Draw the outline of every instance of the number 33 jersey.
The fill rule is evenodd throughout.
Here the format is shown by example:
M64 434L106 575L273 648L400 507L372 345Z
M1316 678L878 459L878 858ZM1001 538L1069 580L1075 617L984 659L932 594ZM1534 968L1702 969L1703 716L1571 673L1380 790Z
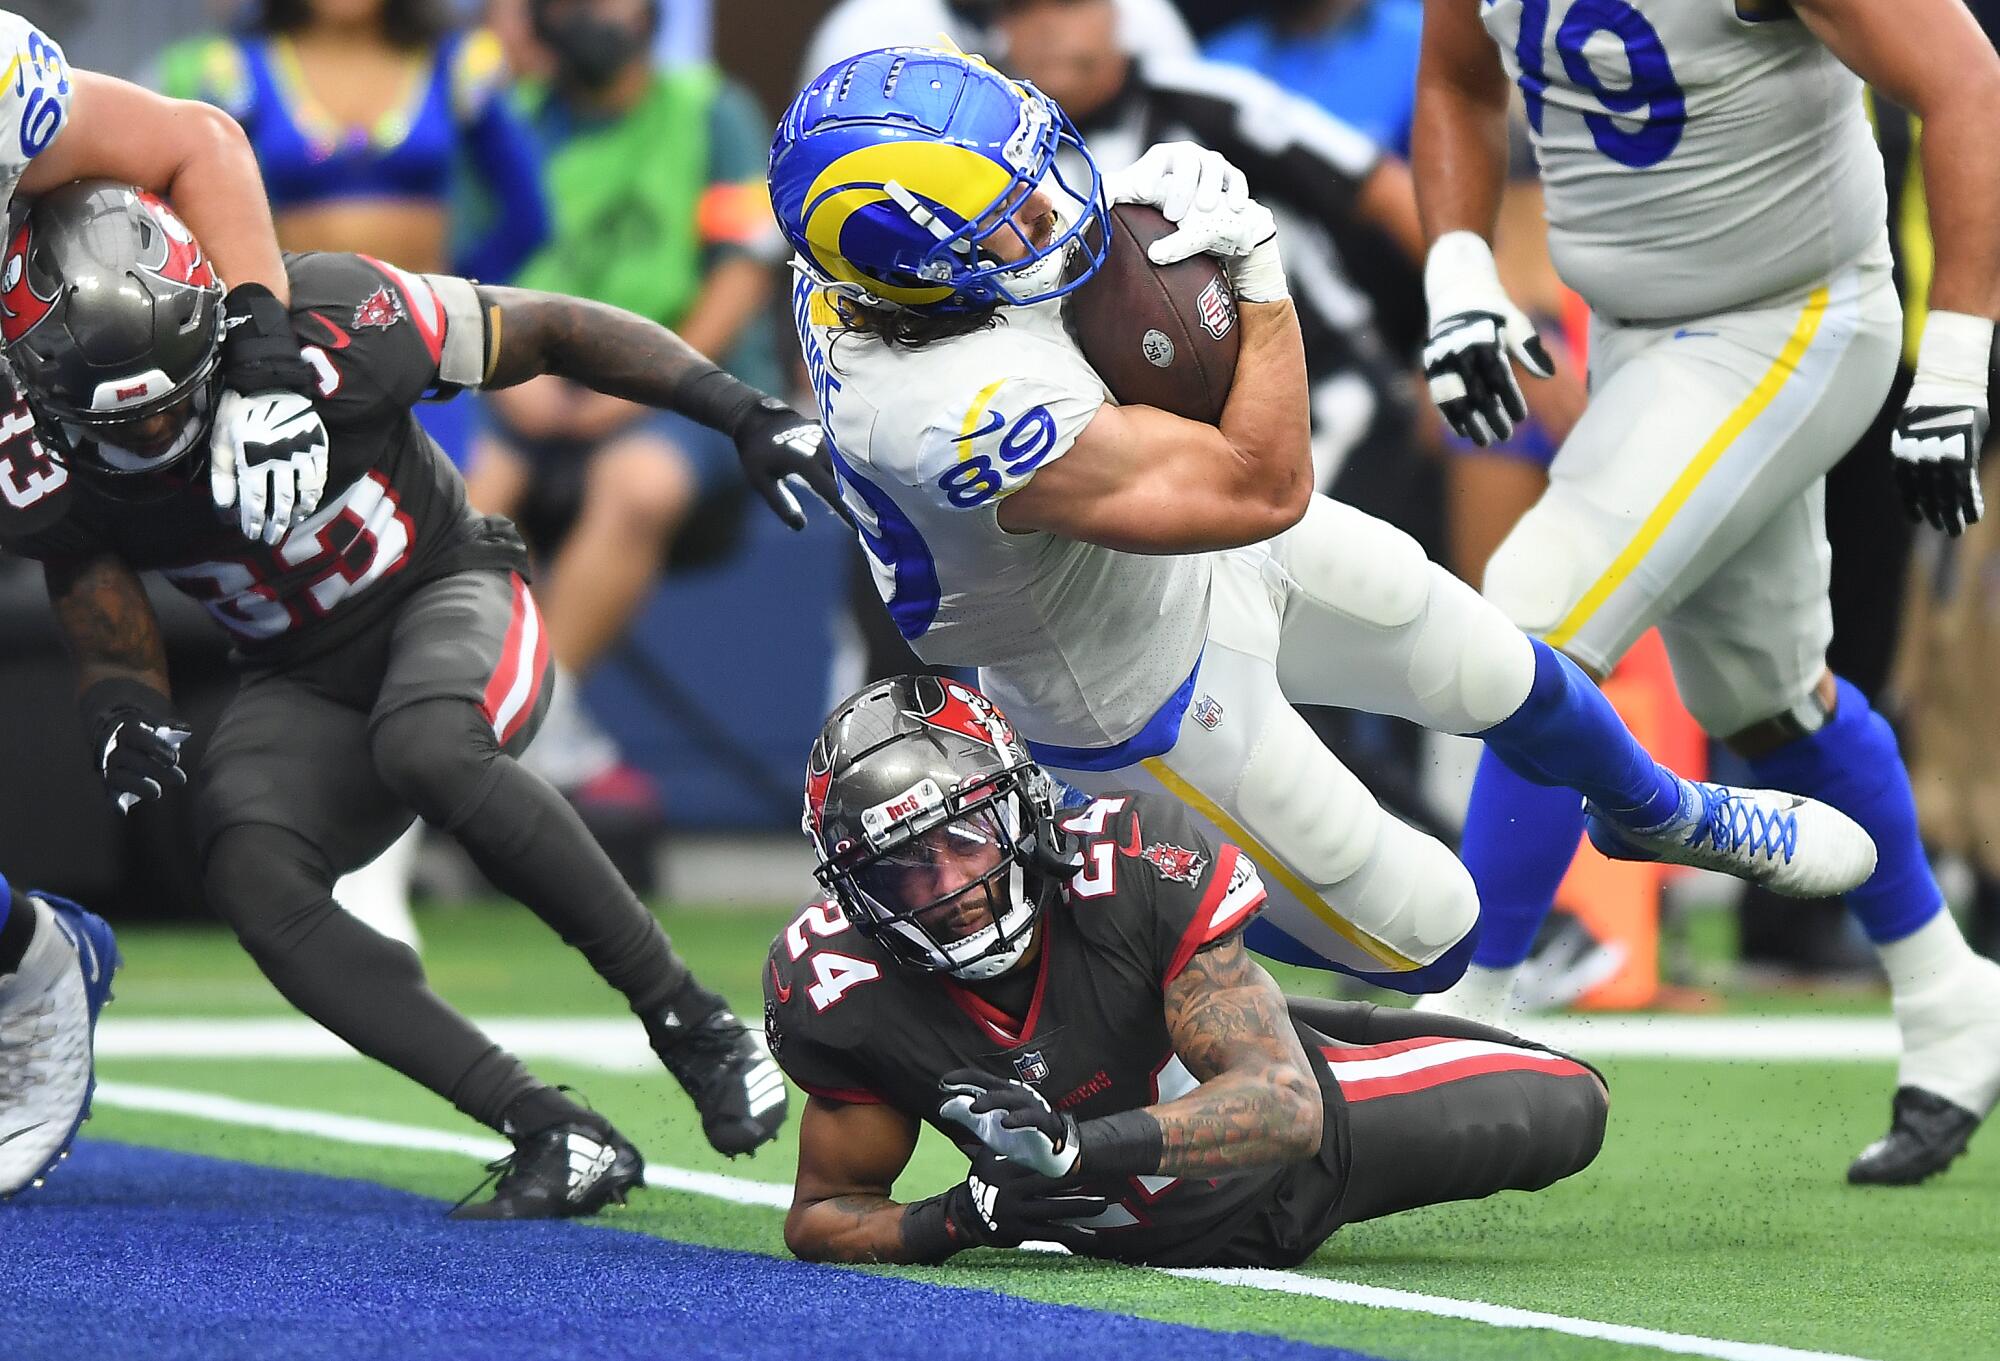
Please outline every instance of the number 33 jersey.
M989 328L910 349L842 329L832 304L803 277L794 286L795 319L824 429L879 592L905 640L929 664L982 668L981 686L1033 742L1068 747L1110 746L1134 735L1190 675L1206 633L1209 560L1201 556L1134 555L1046 533L1009 533L997 523L1000 502L1067 453L1109 395L1061 325L1060 302L1005 309Z
M1491 0L1481 16L1519 90L1542 169L1551 253L1560 275L1605 319L1659 322L1726 311L1818 281L1857 258L1885 230L1886 202L1882 164L1864 112L1861 83L1793 13L1784 0Z
M472 513L457 472L417 424L411 408L427 394L455 390L441 374L483 375L488 334L476 295L462 279L414 275L353 254L305 254L286 258L293 327L319 386L314 402L330 435L328 482L318 510L273 547L245 540L232 512L219 512L212 501L206 451L186 464L184 480L164 474L142 489L114 494L49 457L13 387L0 383L0 549L36 559L113 554L135 568L159 571L174 587L203 604L247 659L264 666L318 655L351 638L424 583L463 569L526 569L526 549L509 522Z

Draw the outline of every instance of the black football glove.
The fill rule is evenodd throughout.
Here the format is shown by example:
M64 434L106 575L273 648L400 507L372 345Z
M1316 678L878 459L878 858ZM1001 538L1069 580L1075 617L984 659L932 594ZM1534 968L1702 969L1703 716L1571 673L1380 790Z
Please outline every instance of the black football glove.
M1070 1245L1093 1236L1095 1231L1072 1222L1093 1218L1108 1209L1109 1200L982 1150L973 1162L964 1181L943 1194L944 1210L955 1247L985 1246L1010 1247L1029 1241L1050 1241Z
M1899 412L1890 438L1896 477L1907 515L1913 522L1926 522L1955 538L1983 516L1983 503L1978 464L1990 420L1986 407L1968 402L1952 405L1919 404L1914 399Z
M187 784L187 773L179 764L180 745L191 735L191 728L166 713L167 699L146 685L131 681L114 680L97 683L85 694L82 701L100 776L122 814L138 804L162 798L167 789Z
M939 1088L948 1095L939 1108L939 1117L962 1125L996 1155L1049 1177L1064 1177L1074 1168L1080 1152L1076 1121L1070 1115L1055 1112L1041 1093L1023 1083L999 1080L975 1068L962 1068L942 1077Z
M825 451L818 421L797 412L775 397L764 397L742 418L733 433L743 474L779 518L795 531L805 528L806 517L788 482L799 481L851 526L852 518L841 499L831 459Z

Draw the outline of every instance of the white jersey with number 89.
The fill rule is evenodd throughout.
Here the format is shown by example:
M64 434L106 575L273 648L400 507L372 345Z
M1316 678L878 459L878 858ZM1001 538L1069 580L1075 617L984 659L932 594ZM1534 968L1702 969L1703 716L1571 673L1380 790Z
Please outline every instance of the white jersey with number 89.
M1604 318L1656 322L1728 311L1826 277L1857 258L1883 231L1886 203L1882 164L1865 116L1860 83L1780 0L1491 0L1481 14L1522 97L1543 173L1552 256L1561 276Z
M1205 555L1136 555L1046 533L1009 533L997 524L998 503L1068 451L1109 395L1063 328L1057 302L1005 310L989 328L911 349L842 331L831 304L802 276L794 287L795 318L822 421L878 590L905 639L928 664L981 668L981 685L1031 741L1065 747L1105 748L1134 735L1188 678L1205 640L1211 560Z
M25 19L9 11L0 12L0 91L0 207L10 199L29 161L48 147L67 120L73 85L69 68L59 47Z

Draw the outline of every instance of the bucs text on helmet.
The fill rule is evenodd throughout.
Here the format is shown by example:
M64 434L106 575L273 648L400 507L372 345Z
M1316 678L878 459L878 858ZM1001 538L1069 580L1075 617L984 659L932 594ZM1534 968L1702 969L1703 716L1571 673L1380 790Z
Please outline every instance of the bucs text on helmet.
M931 676L903 676L870 684L838 706L823 728L809 755L804 826L819 856L818 877L850 922L910 967L976 980L998 976L1017 964L1028 948L1041 910L1078 866L1055 824L1056 789L991 701L969 686Z
M11 370L47 447L74 470L113 485L175 471L204 453L220 381L224 287L191 232L161 199L127 185L101 180L69 184L36 199L11 235L0 263L0 330Z

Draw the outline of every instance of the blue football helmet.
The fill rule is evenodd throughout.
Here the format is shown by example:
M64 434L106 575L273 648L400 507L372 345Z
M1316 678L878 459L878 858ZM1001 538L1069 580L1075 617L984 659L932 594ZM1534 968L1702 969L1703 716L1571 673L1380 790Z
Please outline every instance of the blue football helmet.
M947 314L1044 301L1079 287L1101 265L1108 245L1109 222L1099 172L1073 125L1052 100L1029 84L1007 78L977 57L924 47L892 47L860 54L830 66L798 95L777 127L770 158L769 187L774 212L803 269L837 293L867 304ZM1011 219L1016 207L1037 188L1047 191L1057 211L1057 231L1038 248ZM1027 249L1026 257L1007 263L984 248L997 232L1012 231ZM1088 171L1088 182L1072 185L1056 161L1067 146Z

